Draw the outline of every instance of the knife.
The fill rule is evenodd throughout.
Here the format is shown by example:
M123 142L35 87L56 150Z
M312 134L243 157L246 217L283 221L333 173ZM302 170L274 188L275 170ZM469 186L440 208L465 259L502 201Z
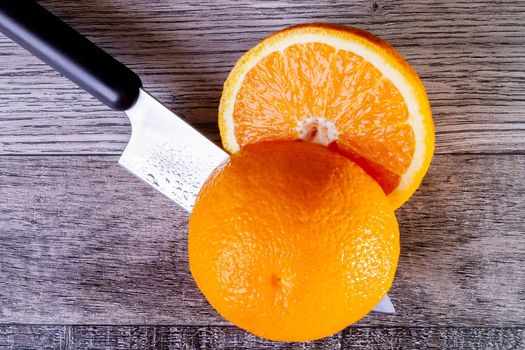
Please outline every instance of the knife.
M1 0L0 5L0 31L24 48L59 72L113 110L124 111L129 118L132 128L131 137L120 159L119 164L161 192L190 213L197 195L205 180L214 169L229 157L226 153L181 119L144 90L140 79L135 73L49 12L33 0ZM386 313L396 313L388 295L376 307L374 311Z

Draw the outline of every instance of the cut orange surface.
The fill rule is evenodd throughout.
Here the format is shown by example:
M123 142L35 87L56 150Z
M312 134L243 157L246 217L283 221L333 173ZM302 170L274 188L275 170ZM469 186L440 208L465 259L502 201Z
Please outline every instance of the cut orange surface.
M230 322L261 337L281 341L309 341L334 334L367 314L387 293L393 281L399 254L399 232L396 218L389 201L379 185L361 168L344 157L321 146L308 142L270 141L245 146L211 175L199 193L190 219L188 247L190 270L199 288L214 308Z
M424 88L416 73L390 45L367 32L349 27L319 24L292 27L268 37L244 55L237 63L225 83L219 110L219 124L224 148L231 153L237 152L245 145L267 140L306 140L329 146L357 163L380 184L395 209L402 205L418 187L430 164L434 147L434 131L430 108Z

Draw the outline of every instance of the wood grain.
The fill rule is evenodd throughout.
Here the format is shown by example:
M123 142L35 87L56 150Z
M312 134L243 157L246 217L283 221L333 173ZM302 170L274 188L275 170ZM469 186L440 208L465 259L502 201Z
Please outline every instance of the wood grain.
M216 122L217 110L222 84L231 68L240 55L270 33L293 24L320 21L354 25L368 30L390 41L418 71L425 83L432 106L437 132L437 153L500 153L525 153L525 4L521 1L471 1L437 2L428 0L408 1L275 1L269 2L247 1L178 1L160 0L153 3L133 0L98 0L70 1L46 0L41 3L133 69L142 77L145 87L167 105L215 141L219 141ZM0 154L120 154L129 138L130 129L128 121L122 113L112 112L5 38L0 35Z
M0 264L0 323L117 324L228 325L207 303L194 284L187 265L186 233L188 216L174 204L116 165L117 157L99 156L2 156L0 160ZM525 180L525 157L520 155L442 155L437 156L420 190L397 214L402 234L402 251L397 275L391 292L398 314L394 316L372 314L362 320L360 326L525 326Z
M400 349L408 350L441 349L484 349L488 350L521 349L525 346L525 332L523 328L481 328L477 327L467 328L452 327L438 328L415 328L393 327L376 328L366 327L353 327L331 337L318 341L307 343L281 343L271 342L254 336L235 327L211 327L159 326L65 326L18 325L14 326L0 326L0 350L31 349L89 350L100 349L127 350L172 349L230 350L277 349L281 350L296 349L312 350L357 349L363 350Z
M0 350L17 350L22 349L27 350L31 349L62 350L66 350L68 347L68 328L63 326L31 325L2 325L0 328Z

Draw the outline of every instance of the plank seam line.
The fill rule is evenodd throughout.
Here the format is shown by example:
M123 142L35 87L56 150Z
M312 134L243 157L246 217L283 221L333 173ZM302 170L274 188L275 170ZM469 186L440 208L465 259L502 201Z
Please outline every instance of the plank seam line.
M113 327L117 328L136 327L165 327L188 328L210 328L241 329L232 325L188 325L166 324L158 324L154 325L142 324L54 324L10 323L0 323L0 328L5 327L24 327L28 326L33 327ZM378 325L374 326L354 325L347 329L357 328L362 329L488 329L504 329L525 330L525 325L507 326L480 326L476 325L462 326L380 326Z

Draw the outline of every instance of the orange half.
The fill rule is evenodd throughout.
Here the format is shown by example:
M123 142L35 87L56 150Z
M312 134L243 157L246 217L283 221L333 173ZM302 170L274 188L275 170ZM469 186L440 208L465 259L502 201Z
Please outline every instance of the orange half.
M224 148L232 154L247 144L270 140L291 140L302 139L322 144L346 156L358 164L380 184L395 209L401 206L419 186L430 164L434 147L434 130L430 107L423 85L414 70L389 44L367 32L355 28L321 24L311 24L292 27L271 35L241 57L225 82L219 109L219 125Z

